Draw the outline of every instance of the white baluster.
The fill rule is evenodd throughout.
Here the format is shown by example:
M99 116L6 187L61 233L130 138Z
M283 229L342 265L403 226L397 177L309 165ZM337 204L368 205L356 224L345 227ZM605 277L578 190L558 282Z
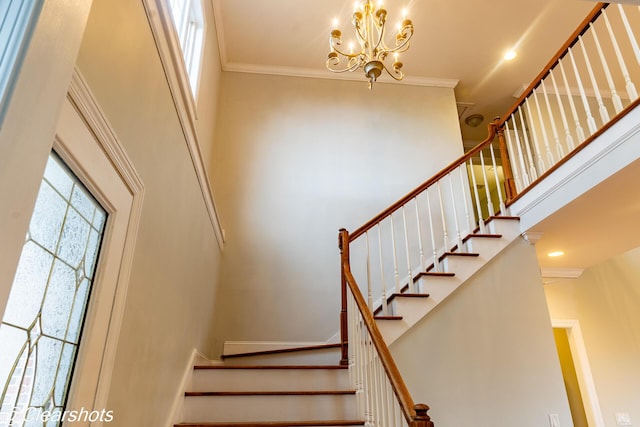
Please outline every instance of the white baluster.
M422 229L420 218L419 206L418 201L418 197L414 198L416 215L416 222L418 237L419 251L420 267L420 271L424 271L426 262L425 259L423 246Z
M593 36L598 54L601 61L609 89L611 93L611 96L614 107L614 112L619 113L623 108L621 98L617 92L610 70L608 63L606 59L599 40L596 29L592 23L589 24ZM619 49L615 40L613 37L612 41L614 46L614 50L618 50L619 54ZM605 19L606 21L606 14Z
M388 217L390 218L391 228L392 247L394 267L394 277L395 281L396 293L400 293L401 289L399 276L398 263L396 243L395 234L395 230L393 218L393 213Z
M547 157L547 161L550 168L554 163L555 165L555 160L552 152L547 134L545 122L542 113L536 90L534 90L533 93L534 102L536 106L538 116L541 128L542 128L543 140L545 145L545 149Z
M467 194L467 192L469 189L469 183L467 177L465 176L463 168L465 166L464 164L458 167L460 179L461 189L461 193L463 196L465 214L466 224L467 229L465 233L468 234L472 233L474 228L475 223L471 219Z
M512 168L516 185L517 190L521 191L523 187L522 182L520 176L520 171L517 160L515 157L517 152L514 148L514 146L511 135L511 131L508 125L508 121L505 121L505 134L507 138L507 143L510 157L510 161Z
M483 151L481 149L480 153L480 158L481 164L482 174L485 187L485 193L487 201L487 208L488 216L491 217L495 215L495 212L490 192L489 183L488 177L486 172L486 168Z
M520 105L518 108L522 130L523 138L525 142L524 144L526 149L527 159L529 163L530 172L529 173L529 177L531 181L535 180L537 177L537 169L536 169L531 150L531 146L529 140L528 134L527 127L524 120L524 114Z
M372 388L372 384L371 377L372 379L371 347L371 339L367 329L363 327L363 331L365 334L365 342L364 353L365 357L364 361L365 365L365 375L364 380L365 384L366 404L366 410L365 425L372 427L375 427L373 411L374 407Z
M379 260L380 266L382 298L382 312L384 316L388 315L387 293L385 276L384 267L384 259L382 247L381 225L379 221L377 225L378 234Z
M625 88L630 99L632 101L638 98L638 93L634 84L631 80L627 66L618 44L607 15L605 9L602 10L608 32L616 53L617 58L621 68L625 82ZM618 4L618 9L636 58L639 65L640 63L640 48L634 35L624 10L621 4Z
M566 89L569 102L576 129L576 133L578 140L578 144L586 140L586 135L585 137L584 131L581 125L573 97L571 92L566 73L564 69L562 58L558 60L564 84Z
M426 196L429 224L432 248L433 258L434 271L441 271L439 267L439 260L437 254L437 249L434 229L433 218L433 212L431 208L431 204L429 194L429 190L428 187L425 191Z
M540 172L544 172L546 168L545 169L545 164L542 156L538 134L534 125L533 115L532 115L530 106L533 102L526 102L525 104L527 111L528 116L531 122L531 126L530 127L534 143L533 144L537 159L537 167ZM534 95L534 101L538 110L538 118L542 126L541 128L543 132L545 132L545 128L542 120L541 119L539 105L535 96ZM535 89L532 93L535 95ZM546 137L546 133L544 136Z
M556 94L556 99L558 103L560 110L562 120L565 133L567 146L570 151L574 149L575 145L569 127L569 125L562 99L556 81L554 74L554 70L550 70L549 74L551 78L554 90Z
M372 314L374 310L373 303L373 297L371 275L370 249L369 244L369 231L365 231L366 255L366 268L367 286L368 306Z
M405 204L402 207L402 213L404 234L405 242L406 258L408 273L408 284L410 293L414 293L413 271L411 264L411 257L409 241L407 226L406 214L405 209Z
M584 57L587 68L588 74L590 78L598 105L599 109L600 117L602 121L602 124L606 124L610 120L608 112L604 104L594 72L587 52L581 35L578 38L580 47Z
M441 215L443 230L444 252L449 251L449 245L448 232L445 212L443 199L441 189L441 184L440 186L441 179L436 184L437 188L440 207Z
M504 215L506 212L506 207L504 202L504 198L502 192L502 188L499 177L497 164L494 151L493 143L489 144L492 163L492 165L494 172L494 176L496 184L499 201L500 211Z
M477 213L479 221L479 228L481 233L485 233L485 225L484 218L482 214L477 181L472 157L469 160L470 169L472 180L472 186L474 191L476 206Z
M522 176L523 186L525 187L529 186L530 182L529 176L525 162L524 156L522 148L522 144L520 140L518 129L514 113L511 117L514 129L514 134L515 136L518 154Z
M453 179L452 174L449 174L449 184L452 202L454 219L455 219L456 235L457 246L459 251L462 251L463 246L461 234L461 230L457 208L455 193L453 185Z
M574 72L578 85L578 87L583 104L587 117L587 125L591 135L597 131L597 126L595 120L591 112L582 81L576 64L572 49L569 47L568 51Z
M544 81L541 82L541 86L543 90L543 93L549 116L549 119L551 124L553 137L556 144L556 149L558 156L558 160L564 159L564 150L560 141L560 140L552 110L550 104L548 95Z

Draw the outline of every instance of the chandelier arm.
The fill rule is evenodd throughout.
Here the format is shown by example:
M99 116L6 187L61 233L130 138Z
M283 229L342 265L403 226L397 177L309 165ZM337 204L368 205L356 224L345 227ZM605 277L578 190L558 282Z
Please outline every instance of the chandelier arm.
M383 52L388 51L388 49L385 44L384 41L385 27L384 22L380 27L376 26L377 27L378 35L378 40L375 46L372 51L375 52ZM382 49L378 49L381 47L382 45Z
M403 42L395 47L395 48L391 50L391 52L396 53L394 52L401 53L405 51L409 48L409 42L413 35L413 26L409 26L402 28L401 34L403 34Z
M359 43L361 47L361 49L364 49L363 45L366 44L366 38L364 34L362 32L362 23L360 19L354 18L354 26L356 30L356 35Z
M362 50L356 53L351 53L353 52L348 53L343 51L339 48L335 46L332 46L334 52L335 52L340 55L341 55L350 59L352 58L356 58L362 55L363 54Z
M402 64L393 67L392 72L383 62L383 66L385 70L391 77L397 81L399 81L403 79L404 78L404 74L401 70Z
M338 66L341 62L340 57L329 58L326 63L327 68L331 71L336 73L351 72L355 71L362 66L362 58L356 56L350 57L344 69L333 68Z

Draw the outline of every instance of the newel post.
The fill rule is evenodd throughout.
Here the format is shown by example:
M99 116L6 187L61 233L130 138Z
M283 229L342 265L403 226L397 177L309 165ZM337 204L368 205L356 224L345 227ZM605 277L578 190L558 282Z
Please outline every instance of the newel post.
M340 365L349 365L348 348L348 329L347 296L347 284L345 272L345 268L349 265L349 232L343 228L339 230L339 242L341 269L341 302L340 325L341 347L341 356Z
M501 160L503 168L503 172L505 177L505 181L506 201L508 202L514 199L517 194L517 191L510 162L504 133L505 131L503 126L499 126L497 130L499 141Z
M413 406L416 414L413 418L410 427L434 427L434 423L432 422L430 417L427 412L430 408L425 404L417 404Z

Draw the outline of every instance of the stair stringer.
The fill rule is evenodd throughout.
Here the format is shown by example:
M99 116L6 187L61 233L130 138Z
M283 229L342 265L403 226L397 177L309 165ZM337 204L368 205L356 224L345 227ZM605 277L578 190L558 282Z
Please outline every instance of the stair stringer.
M440 304L444 303L447 298L484 268L515 241L521 237L520 223L512 218L495 217L487 225L488 230L495 234L503 236L487 244L476 245L472 250L480 252L478 257L447 257L444 261L445 271L456 273L451 277L423 277L418 281L417 286L421 293L429 294L429 298L404 298L400 296L395 298L393 314L403 318L399 320L378 320L377 324L388 346L390 345L408 331Z

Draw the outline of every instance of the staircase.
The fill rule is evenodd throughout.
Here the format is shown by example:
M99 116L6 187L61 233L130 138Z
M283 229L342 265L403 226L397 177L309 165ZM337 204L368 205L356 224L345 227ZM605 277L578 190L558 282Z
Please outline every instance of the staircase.
M387 345L390 345L458 289L470 278L479 271L497 255L511 244L521 234L518 218L509 216L497 216L489 218L486 224L486 232L470 234L463 239L463 248L456 247L440 256L440 262L443 271L434 271L433 264L424 271L417 274L413 277L415 292L408 292L408 286L403 287L403 292L393 294L387 298L388 308L391 314L386 316L380 315L382 307L377 308L375 319Z
M201 364L194 366L192 382L185 396L183 411L183 422L175 425L183 427L226 426L243 427L276 426L291 427L331 427L364 425L364 420L359 418L356 402L356 391L351 387L348 367L338 364L340 356L339 344L249 353L223 357L224 364Z

